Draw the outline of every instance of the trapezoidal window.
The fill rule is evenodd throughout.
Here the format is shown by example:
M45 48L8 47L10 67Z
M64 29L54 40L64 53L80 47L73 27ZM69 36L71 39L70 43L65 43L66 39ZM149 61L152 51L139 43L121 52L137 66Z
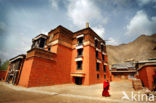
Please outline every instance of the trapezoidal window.
M98 58L98 51L96 51L96 58Z
M102 53L102 58L104 63L105 58L104 60L104 55Z
M52 49L49 47L48 50L49 51Z
M98 42L99 41L95 40L95 48L99 47L98 46Z
M77 52L77 54L78 52L77 57L81 57L83 52L83 49L78 49Z
M101 51L105 50L104 49L102 44L101 47Z
M40 42L39 46L40 48L44 48L45 42L46 40L44 38L40 38Z
M106 75L104 75L104 79L106 79Z
M97 79L99 79L99 74L97 74Z
M82 70L82 61L78 61L77 64L77 70Z
M107 66L103 65L103 72L106 72L106 67Z
M83 37L79 38L78 39L78 45L82 45L83 43Z
M99 63L96 63L96 71L99 71Z

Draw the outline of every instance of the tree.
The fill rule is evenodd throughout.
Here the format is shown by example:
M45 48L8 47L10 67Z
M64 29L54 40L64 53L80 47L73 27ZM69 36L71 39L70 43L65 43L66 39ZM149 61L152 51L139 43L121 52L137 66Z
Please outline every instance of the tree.
M0 69L1 67L1 57L0 59Z
M9 65L9 61L7 60L1 65L0 70L7 70L7 69Z

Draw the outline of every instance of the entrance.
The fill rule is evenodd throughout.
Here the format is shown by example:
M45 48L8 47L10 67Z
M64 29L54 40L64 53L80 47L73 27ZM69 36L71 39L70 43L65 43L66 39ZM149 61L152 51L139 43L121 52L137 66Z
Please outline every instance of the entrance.
M75 77L75 84L80 85L82 85L82 77Z

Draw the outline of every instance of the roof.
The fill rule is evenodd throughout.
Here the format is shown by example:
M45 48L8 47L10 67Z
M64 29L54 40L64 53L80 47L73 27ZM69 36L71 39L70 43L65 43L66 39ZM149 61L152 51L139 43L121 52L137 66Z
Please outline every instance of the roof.
M33 41L38 39L42 37L43 38L47 39L48 37L48 36L44 34L40 34L38 35L34 38L32 39Z
M61 25L57 26L54 30L53 28L48 34L56 30L57 29L61 29L59 30L63 29L68 32L73 34L73 32Z
M156 68L156 62L154 63L147 63L142 66L138 69L138 71L142 69L144 67L151 66L155 66Z
M112 68L120 69L124 69L133 68L135 67L135 64L131 62L125 62L127 63L114 64L112 64Z
M54 29L51 30L48 34L49 34L57 29L64 30L68 32L73 35L79 32L81 32L87 30L91 30L89 31L93 32L93 35L94 33L96 37L100 40L104 42L105 45L105 42L99 35L95 33L95 31L90 28L90 27L79 30L75 32L73 32L66 28L61 25L58 26Z
M10 59L9 62L13 62L19 59L23 59L27 56L25 54L21 54L17 56Z
M141 64L142 63L156 63L156 60L154 59L147 59L149 60L140 61L136 62Z

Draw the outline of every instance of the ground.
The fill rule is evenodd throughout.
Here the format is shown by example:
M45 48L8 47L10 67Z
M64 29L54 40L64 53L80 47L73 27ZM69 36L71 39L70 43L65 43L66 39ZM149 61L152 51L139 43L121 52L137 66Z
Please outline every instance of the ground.
M10 84L4 82L0 82L0 103L124 103L129 102L127 103L131 103L133 102L126 99L122 99L123 95L123 93L121 92L125 91L126 92L128 96L130 96L132 91L135 93L138 93L138 91L134 91L132 87L131 81L126 80L122 81L115 81L111 82L110 87L110 92L111 96L109 97L101 97L103 84L97 84L89 86L83 86L71 84L58 85L41 87L26 88L18 86L14 86ZM139 93L142 93L142 91L139 91Z

